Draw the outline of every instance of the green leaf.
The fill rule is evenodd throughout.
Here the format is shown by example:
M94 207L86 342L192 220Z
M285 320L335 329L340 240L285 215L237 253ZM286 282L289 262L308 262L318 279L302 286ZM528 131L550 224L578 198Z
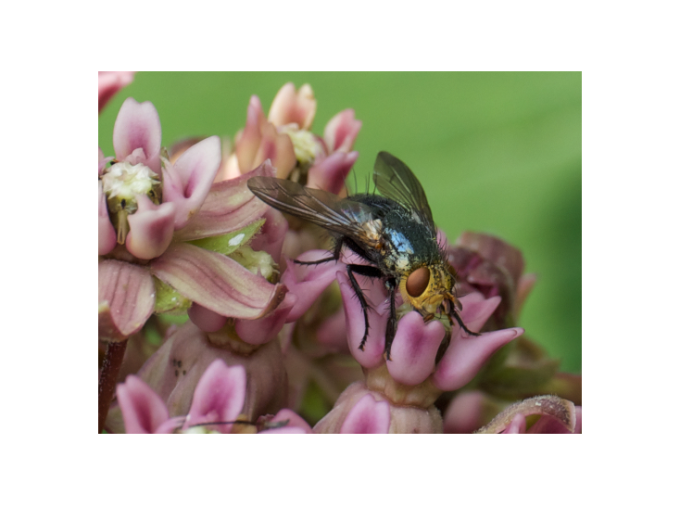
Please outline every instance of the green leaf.
M177 313L186 311L191 306L191 300L184 297L167 284L155 277L153 277L156 295L156 299L154 311L156 313L169 313L167 312Z
M189 241L189 243L210 251L228 255L234 252L244 245L248 243L254 234L262 227L266 220L261 219L241 229L223 235L210 237Z

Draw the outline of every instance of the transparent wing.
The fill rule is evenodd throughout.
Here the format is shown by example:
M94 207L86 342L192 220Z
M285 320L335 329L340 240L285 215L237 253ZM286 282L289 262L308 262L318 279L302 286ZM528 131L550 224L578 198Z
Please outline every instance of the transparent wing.
M432 215L424 190L414 174L404 163L389 153L383 151L378 154L374 167L373 179L376 186L382 196L394 200L407 209L415 211L429 225L434 229L434 223Z
M362 224L375 218L375 209L365 204L341 198L331 193L316 189L311 189L291 181L271 177L257 176L248 179L248 187L256 196L269 205L279 210L293 215L318 225L325 229L344 235L360 238L366 233Z

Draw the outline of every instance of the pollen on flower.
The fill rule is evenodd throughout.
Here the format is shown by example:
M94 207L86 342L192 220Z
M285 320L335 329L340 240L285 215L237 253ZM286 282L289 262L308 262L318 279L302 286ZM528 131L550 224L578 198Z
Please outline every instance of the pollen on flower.
M160 177L148 167L142 164L133 165L128 162L122 162L112 165L101 177L104 192L108 198L133 198L135 194L148 194L158 183Z
M297 124L292 123L279 128L280 133L285 133L291 138L293 145L296 158L299 164L304 167L312 165L317 157L322 153L323 149L320 143L312 133L306 130L300 130Z
M245 236L245 234L243 233L239 233L239 234L229 240L228 243L231 246L235 246L239 245Z

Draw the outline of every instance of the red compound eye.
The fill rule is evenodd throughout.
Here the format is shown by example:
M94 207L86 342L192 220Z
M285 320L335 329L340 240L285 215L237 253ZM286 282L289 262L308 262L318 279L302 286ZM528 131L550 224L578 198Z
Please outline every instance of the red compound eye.
M423 266L412 272L408 277L406 283L406 290L411 297L418 297L425 291L429 283L430 275L429 269L425 266Z

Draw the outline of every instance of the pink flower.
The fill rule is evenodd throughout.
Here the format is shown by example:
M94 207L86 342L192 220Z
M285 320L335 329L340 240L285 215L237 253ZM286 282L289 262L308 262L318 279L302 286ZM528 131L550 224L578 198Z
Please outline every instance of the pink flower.
M130 98L123 103L114 128L115 165L106 168L106 159L99 152L99 254L99 292L100 338L111 341L119 341L138 331L161 302L176 301L176 306L164 310L186 307L192 301L224 317L255 319L269 313L284 299L285 287L270 283L258 273L254 273L227 255L236 253L260 227L268 207L252 195L246 185L246 180L254 174L271 175L271 168L264 167L245 176L210 186L220 163L220 146L218 137L210 137L190 147L172 164L166 160L161 168L160 146L161 138L160 124L156 110L150 102L139 104Z
M132 82L135 72L123 71L99 71L98 75L99 101L99 113L109 100L122 88L128 85Z
M165 402L143 381L135 376L128 376L125 383L117 385L117 395L127 433L171 433L181 428L185 432L201 426L200 431L230 433L232 428L231 422L236 421L243 408L246 389L246 370L240 365L229 367L220 359L215 359L202 375L196 386L188 416L170 418Z

